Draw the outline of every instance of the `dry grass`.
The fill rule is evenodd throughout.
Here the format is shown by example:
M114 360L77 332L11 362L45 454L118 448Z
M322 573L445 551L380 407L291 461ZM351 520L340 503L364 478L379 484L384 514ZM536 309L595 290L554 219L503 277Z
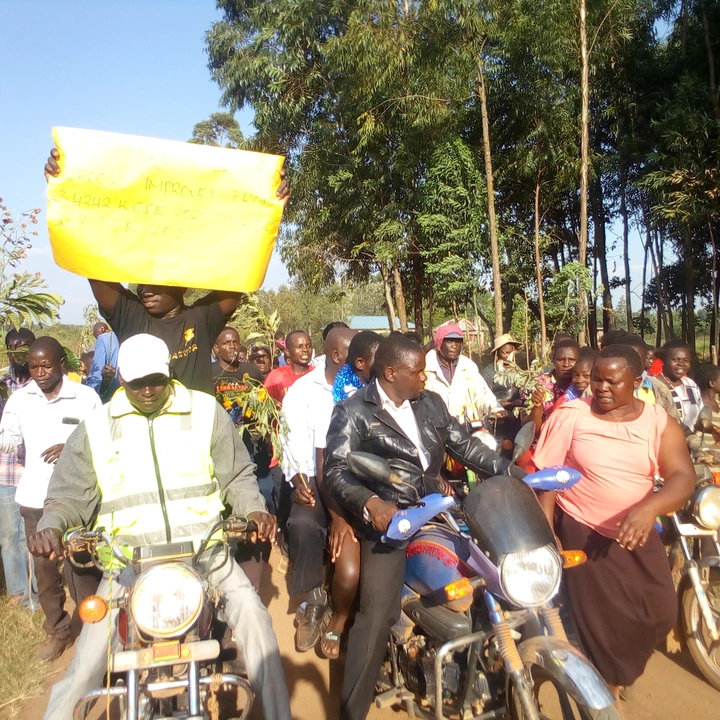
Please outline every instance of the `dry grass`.
M28 609L8 607L7 596L2 595L0 599L0 719L18 718L23 703L27 698L42 692L43 682L50 672L50 666L35 659L35 648L43 641L45 634L42 628L44 617L41 611L32 614Z

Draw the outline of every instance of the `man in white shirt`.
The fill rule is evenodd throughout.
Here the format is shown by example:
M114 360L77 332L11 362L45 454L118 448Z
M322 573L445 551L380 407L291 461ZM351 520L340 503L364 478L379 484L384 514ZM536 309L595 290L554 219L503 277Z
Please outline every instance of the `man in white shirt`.
M92 389L69 380L63 373L65 358L64 350L55 338L41 337L31 344L28 355L28 365L31 381L12 395L7 402L0 424L0 452L11 452L24 443L26 455L25 467L17 487L16 496L25 525L26 538L32 536L43 513L43 506L52 472L67 439L83 419L100 404L99 396ZM71 643L71 616L64 610L65 592L57 561L37 557L34 561L40 603L46 617L44 628L47 634L46 642L38 649L38 658L45 660L55 660ZM71 564L66 563L66 578L72 595L81 599L95 591L100 579L97 572L73 572Z
M309 650L317 643L328 601L323 585L323 558L328 529L327 511L316 488L315 433L326 434L333 408L332 388L336 375L346 361L349 345L355 331L342 327L330 329L324 344L325 363L295 382L284 397L282 412L286 429L283 439L283 468L286 479L293 488L290 513L287 523L289 556L292 567L290 596L303 596L307 604L299 617L296 638L297 649L302 652Z

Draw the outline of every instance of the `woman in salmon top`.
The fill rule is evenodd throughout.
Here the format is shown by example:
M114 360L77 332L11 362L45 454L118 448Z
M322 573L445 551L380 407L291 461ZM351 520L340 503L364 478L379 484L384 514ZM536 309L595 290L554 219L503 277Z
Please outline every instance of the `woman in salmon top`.
M575 400L556 409L543 427L535 455L538 468L564 464L581 471L583 478L565 494L545 493L540 501L564 548L585 550L589 561L565 573L572 614L584 650L616 694L639 678L656 646L676 623L677 602L666 554L654 525L655 518L683 507L694 487L695 474L680 426L659 406L646 403L633 396L643 377L640 356L629 346L612 345L599 352L592 371L592 397ZM655 476L664 478L663 489L653 493Z

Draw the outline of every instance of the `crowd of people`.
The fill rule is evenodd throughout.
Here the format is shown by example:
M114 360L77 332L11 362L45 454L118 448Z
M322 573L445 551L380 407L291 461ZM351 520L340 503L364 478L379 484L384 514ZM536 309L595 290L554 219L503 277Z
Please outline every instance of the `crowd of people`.
M347 639L340 717L346 720L362 720L369 712L392 624L399 619L406 551L380 542L397 508L403 487L451 495L468 470L480 478L565 464L581 472L583 480L565 493L543 493L538 497L560 546L584 549L589 561L566 575L566 586L578 642L618 697L641 675L654 648L676 622L677 603L665 550L654 527L655 519L683 507L696 478L688 447L697 446L700 409L707 404L718 422L711 437L720 441L720 369L714 365L694 366L690 347L677 339L652 349L637 335L617 330L603 335L598 353L559 333L554 338L550 365L529 382L513 386L520 343L507 333L497 338L482 369L467 353L462 328L450 322L440 326L427 346L417 334L357 332L338 320L323 329L321 353L303 329L277 334L268 345L248 344L228 323L242 298L239 293L213 292L188 307L182 288L140 284L135 294L118 283L89 280L104 322L94 325L95 349L83 357L86 372L80 383L68 371L64 349L57 340L21 329L7 333L8 372L3 378L0 429L0 538L6 586L12 605L41 604L47 637L38 650L39 659L55 660L79 637L77 650L64 678L54 685L45 718L67 720L78 698L103 683L108 648L117 644L117 610L110 615L110 644L106 625L80 625L76 606L89 595L117 592L99 570L63 563L63 534L72 527L103 525L126 552L143 545L198 540L224 511L246 516L257 524L251 545L239 549L234 564L208 567L210 582L224 594L223 618L243 655L245 670L267 718L290 719L290 703L270 616L258 593L272 546L278 539L289 560L289 590L297 605L295 646L300 653L317 647L329 661L338 658ZM348 471L347 454L360 450L385 458L401 480L396 495L381 498ZM483 424L487 417L509 442L523 423L535 423L536 441L517 467ZM250 407L228 400L242 391L276 407L279 421L264 434L250 430ZM74 614L67 612L65 585L76 605ZM59 172L53 154L45 171Z
M673 339L657 350L623 330L605 334L598 353L558 334L549 367L537 377L532 389L509 387L505 377L521 345L506 333L495 342L483 371L465 353L463 331L453 323L441 326L426 347L415 334L358 332L337 321L324 328L322 354L314 351L310 334L297 329L267 345L244 346L236 329L227 326L239 296L212 294L188 308L181 289L141 285L135 295L118 284L90 281L105 322L95 325L96 346L82 384L69 378L62 345L23 329L6 334L9 369L2 381L4 402L0 431L2 555L7 590L13 604L41 603L47 636L37 655L43 660L54 660L81 636L67 676L53 687L46 718L66 718L77 699L102 682L108 635L65 611L65 584L77 606L87 596L109 591L101 572L65 564L61 575L62 535L70 527L102 523L126 546L200 538L210 522L226 509L252 518L258 523L257 543L240 551L230 573L212 578L231 600L224 616L243 655L248 676L268 718L290 718L290 707L270 618L257 593L277 532L290 563L290 592L297 604L295 645L301 653L317 646L330 661L338 657L347 636L341 718L365 718L371 704L389 630L399 616L406 553L379 542L398 504L379 497L348 473L346 453L359 449L387 459L395 471L422 495L433 490L452 494L453 463L484 477L508 472L523 474L477 426L489 415L517 430L521 422L535 422L537 441L522 463L527 470L565 464L580 470L584 479L565 494L544 493L539 499L561 545L585 549L590 561L566 577L573 620L581 646L617 694L640 676L652 651L674 624L677 604L665 551L653 526L656 517L681 508L691 492L695 476L687 445L696 439L699 410L705 404L719 417L720 368L701 364L690 377L693 356L688 345ZM280 409L279 454L270 439L246 431L246 417L222 402L224 394L240 387L271 397ZM652 492L657 477L664 479L660 492Z

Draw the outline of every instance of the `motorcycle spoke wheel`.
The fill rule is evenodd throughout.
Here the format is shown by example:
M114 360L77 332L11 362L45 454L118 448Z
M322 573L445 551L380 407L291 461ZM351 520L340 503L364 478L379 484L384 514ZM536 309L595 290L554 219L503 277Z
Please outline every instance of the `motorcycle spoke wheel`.
M530 670L532 677L533 696L539 710L541 720L620 720L620 716L614 706L598 711L579 706L564 690L551 675L538 666L533 666ZM520 700L517 696L514 686L510 685L508 697L508 704L511 720L527 720L521 708Z
M697 597L690 584L684 592L682 598L682 613L683 627L689 650L696 665L708 682L720 691L720 641L713 641L701 612ZM716 624L720 624L720 579L715 575L711 575L710 582L704 587Z

